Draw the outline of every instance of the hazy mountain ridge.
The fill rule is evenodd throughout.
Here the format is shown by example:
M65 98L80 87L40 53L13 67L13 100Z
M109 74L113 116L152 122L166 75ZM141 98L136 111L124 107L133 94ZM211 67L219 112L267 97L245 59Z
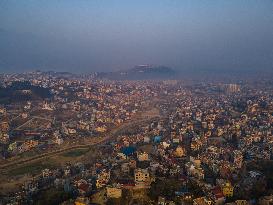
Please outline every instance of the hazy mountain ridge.
M100 78L104 78L114 80L139 80L158 79L171 79L175 78L176 75L176 71L171 68L163 66L143 65L138 65L131 69L127 70L118 71L112 72L104 72L98 73L97 77Z

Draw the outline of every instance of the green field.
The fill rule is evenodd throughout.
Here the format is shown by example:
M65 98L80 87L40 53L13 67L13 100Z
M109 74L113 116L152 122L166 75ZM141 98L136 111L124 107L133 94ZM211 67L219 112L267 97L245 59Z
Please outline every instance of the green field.
M20 175L29 174L33 175L41 173L42 170L48 168L54 168L55 160L54 163L51 159L50 162L47 158L47 160L40 161L27 164L16 167L9 170L6 174L9 176L16 176ZM78 157L79 157L85 154L91 150L88 148L80 148L82 149L77 149L63 153L61 156L69 158Z
M66 152L67 153L62 154L62 156L67 157L78 157L83 155L87 153L87 151L88 153L90 149L88 148L81 148L83 149L78 149Z
M33 175L38 174L44 169L48 168L52 168L53 166L53 165L46 162L43 162L39 161L41 162L36 162L29 164L23 165L17 168L11 169L7 174L10 176L16 176L20 175L29 174Z

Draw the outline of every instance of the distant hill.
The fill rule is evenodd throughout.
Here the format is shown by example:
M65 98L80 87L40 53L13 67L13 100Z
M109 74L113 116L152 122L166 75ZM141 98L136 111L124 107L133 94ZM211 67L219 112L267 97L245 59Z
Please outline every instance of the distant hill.
M171 79L175 78L176 74L176 71L168 67L162 66L142 65L138 65L131 69L127 70L118 71L114 72L110 72L98 73L97 77L100 78L104 78L114 80L140 80L159 79Z
M51 98L52 96L49 89L37 86L31 85L31 83L27 81L22 82L20 81L14 81L16 82L12 82L12 84L7 87L0 87L0 104L7 104L17 102L21 102L29 100L40 99Z

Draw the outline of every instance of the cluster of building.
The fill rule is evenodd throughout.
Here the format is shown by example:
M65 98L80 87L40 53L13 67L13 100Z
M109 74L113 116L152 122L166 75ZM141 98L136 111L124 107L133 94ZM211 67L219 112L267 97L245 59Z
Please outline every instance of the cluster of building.
M96 203L103 204L111 203L118 204L154 204L165 205L170 204L209 205L244 205L253 204L268 205L273 203L272 191L273 187L272 171L273 147L273 136L272 132L273 114L272 87L265 87L254 84L201 84L184 86L178 83L146 82L112 82L66 81L62 79L56 86L50 86L54 93L54 101L44 106L53 110L76 110L78 115L63 121L59 127L54 124L58 121L57 117L51 123L54 137L66 140L63 136L80 136L82 130L92 132L106 133L109 129L129 119L135 113L140 112L146 99L157 99L156 108L160 110L161 116L129 129L125 132L99 146L101 155L92 163L79 163L56 169L46 169L38 176L23 187L22 191L7 198L15 204L24 201L31 201L41 190L57 188L73 196L62 204L74 204L78 205ZM8 132L10 123L1 123L1 136ZM33 138L28 141L28 146L33 147L39 146L39 139L37 144ZM35 83L44 84L43 80L36 78ZM46 84L56 84L55 80L48 80Z
M141 84L132 82L123 82L103 81L86 78L82 79L66 78L61 78L51 73L45 73L35 72L30 74L6 75L3 81L3 88L10 86L14 82L22 82L29 81L32 85L45 88L49 90L51 94L51 98L32 98L31 94L32 90L24 90L30 99L25 101L18 101L0 106L0 117L1 121L0 128L0 140L1 146L0 157L4 159L12 157L24 152L35 149L40 152L48 151L79 143L88 143L93 142L94 138L106 136L108 131L128 121L138 112L141 111L141 107L146 104L148 99L154 95L153 91L149 87L150 83L145 83Z

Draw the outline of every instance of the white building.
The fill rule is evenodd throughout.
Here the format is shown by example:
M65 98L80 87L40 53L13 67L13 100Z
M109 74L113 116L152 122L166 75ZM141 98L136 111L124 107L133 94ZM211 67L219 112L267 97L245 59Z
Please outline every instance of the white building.
M149 173L147 169L136 169L134 173L135 181L136 186L149 186L151 182L150 174Z

